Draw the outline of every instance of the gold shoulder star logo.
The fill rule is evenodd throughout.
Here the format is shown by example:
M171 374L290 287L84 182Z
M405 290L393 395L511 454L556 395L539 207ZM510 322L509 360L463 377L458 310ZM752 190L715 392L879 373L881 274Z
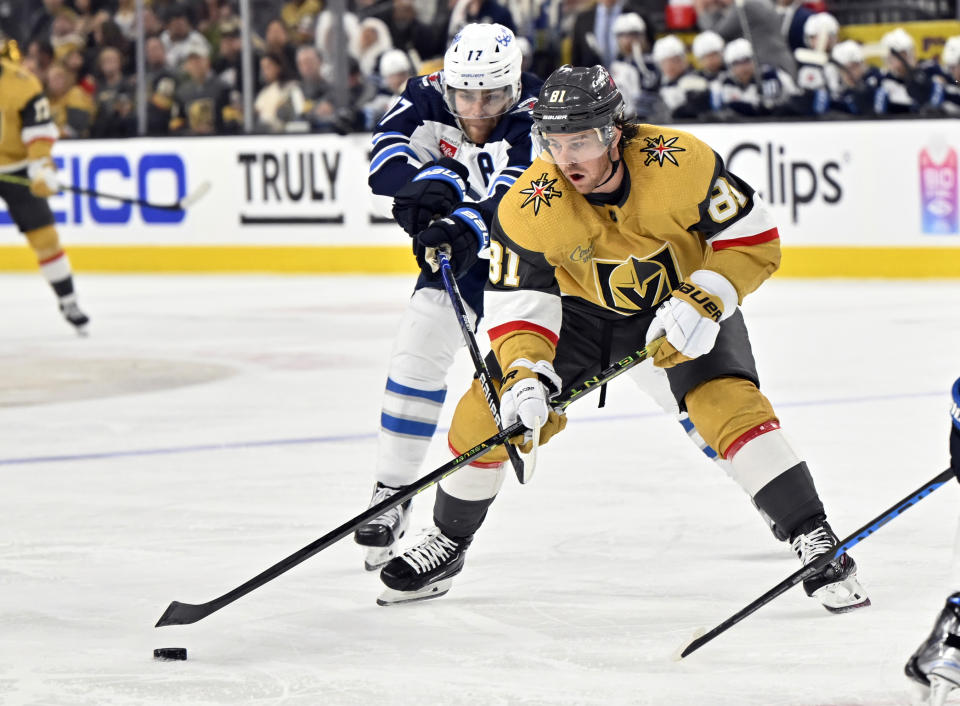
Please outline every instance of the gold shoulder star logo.
M658 163L661 168L666 160L677 166L679 165L673 153L686 151L685 149L675 145L679 137L676 136L666 141L662 134L656 138L644 137L647 146L640 150L648 155L645 159L644 166L649 166L655 159Z
M556 178L548 180L548 173L542 173L538 180L532 181L530 188L521 190L520 193L526 195L527 199L519 206L522 208L531 203L533 204L534 214L538 215L541 203L550 206L550 199L555 198L561 198L562 192L555 189L553 187L557 180Z

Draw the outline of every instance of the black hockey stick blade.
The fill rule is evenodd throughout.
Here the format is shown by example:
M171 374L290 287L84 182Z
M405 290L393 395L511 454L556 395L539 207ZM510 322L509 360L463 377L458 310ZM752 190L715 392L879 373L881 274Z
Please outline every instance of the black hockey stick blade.
M489 371L473 332L470 320L467 314L460 291L452 270L448 253L442 248L437 250L436 256L445 289L451 302L478 378L498 430L503 428L499 412L500 401ZM519 482L524 485L531 477L533 469L526 470L524 461L515 446L508 442L505 446L509 459Z
M194 604L172 601L154 627L195 623L281 575L354 531L359 527L432 486L461 467L472 462L511 438L526 431L524 425L518 422L501 431L377 504L371 507L232 590L206 603ZM592 378L569 390L563 397L552 401L557 408L564 409L577 399L616 377L653 354L662 342L661 338L650 342L646 347L620 359Z
M217 611L257 588L286 572L390 509L406 501L434 484L460 467L484 455L509 438L523 431L523 425L518 422L479 444L430 473L356 516L257 575L243 584L221 596L203 604L192 604L172 601L154 627L194 623Z
M871 520L847 537L840 541L832 553L826 554L795 572L732 616L704 634L696 637L678 654L681 659L692 653L788 590L819 571L825 566L868 537L878 529L898 516L955 476L950 468L938 474L913 492Z

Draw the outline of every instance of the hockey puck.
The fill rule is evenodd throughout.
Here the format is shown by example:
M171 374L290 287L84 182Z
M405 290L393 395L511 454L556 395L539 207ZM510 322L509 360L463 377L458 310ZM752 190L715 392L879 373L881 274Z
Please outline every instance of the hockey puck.
M154 659L167 661L172 660L187 660L187 652L186 648L178 647L172 647L170 648L156 648L153 652Z

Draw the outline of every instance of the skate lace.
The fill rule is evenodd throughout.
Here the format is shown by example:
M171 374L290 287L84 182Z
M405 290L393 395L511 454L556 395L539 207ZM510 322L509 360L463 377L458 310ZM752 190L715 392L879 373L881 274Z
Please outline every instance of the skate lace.
M401 522L403 510L400 504L387 511L373 520L370 524L377 524L384 525L392 529L398 526ZM380 486L375 491L373 498L371 499L370 506L375 505L396 494L399 490L384 486Z
M404 553L401 558L419 574L435 568L453 552L457 550L458 544L444 535L436 528L430 532L422 543Z
M791 546L801 560L802 564L806 565L833 548L834 544L833 537L823 527L819 527L806 534L800 534L793 541Z

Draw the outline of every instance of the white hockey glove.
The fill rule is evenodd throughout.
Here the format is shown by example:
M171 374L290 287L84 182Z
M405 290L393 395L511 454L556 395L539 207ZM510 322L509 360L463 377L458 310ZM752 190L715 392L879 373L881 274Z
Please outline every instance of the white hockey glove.
M735 288L724 276L709 270L697 270L690 275L657 310L646 336L647 342L666 334L666 341L654 355L654 364L658 367L668 368L708 353L712 350L720 329L720 322L733 315L737 308L739 299Z
M566 417L552 409L549 398L562 388L561 380L549 362L541 360L536 363L521 358L514 361L503 377L500 409L501 421L505 429L520 420L530 431L539 425L540 431L540 443L542 444L565 427ZM528 433L521 438L513 438L514 443L521 444L521 451L528 454L532 447L532 434Z
M33 195L42 198L47 198L60 192L61 188L57 178L56 169L53 163L49 158L37 160L29 163L27 169L28 177L31 181L30 186L30 190Z

